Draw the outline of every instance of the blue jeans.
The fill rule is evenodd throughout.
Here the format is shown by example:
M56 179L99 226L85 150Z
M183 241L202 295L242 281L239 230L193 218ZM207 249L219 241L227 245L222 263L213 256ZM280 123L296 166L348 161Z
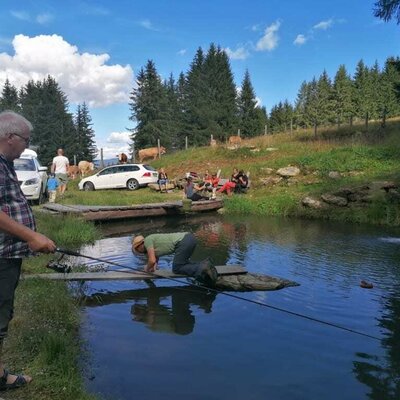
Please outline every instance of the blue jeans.
M190 258L193 253L195 248L197 244L197 241L194 235L188 232L178 244L175 251L175 255L173 261L172 269L174 273L178 274L182 274L194 277L200 277L202 271L205 267L199 263L194 263L190 261Z
M9 323L13 317L14 299L15 290L18 284L20 275L22 260L21 258L0 258L0 341L2 341L7 335Z

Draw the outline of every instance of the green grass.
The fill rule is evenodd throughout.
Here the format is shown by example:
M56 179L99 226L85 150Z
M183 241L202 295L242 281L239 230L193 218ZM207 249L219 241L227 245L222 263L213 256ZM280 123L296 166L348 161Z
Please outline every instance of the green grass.
M201 174L207 169L211 172L221 171L221 177L229 177L234 167L250 172L251 188L248 194L239 198L228 199L225 203L225 212L230 213L242 213L260 215L276 215L311 218L334 219L352 222L365 222L377 224L399 225L396 203L381 199L360 209L352 208L343 209L333 208L323 211L308 210L301 206L301 198L308 195L318 198L327 191L335 191L342 187L362 185L377 180L389 180L400 183L400 119L387 122L387 127L383 130L379 123L371 122L367 132L362 124L351 127L320 129L316 138L312 130L300 130L292 133L262 136L243 141L242 148L230 150L224 145L220 145L215 148L205 147L195 148L164 155L162 159L151 163L156 168L164 167L171 178L182 178L187 171L195 171ZM174 201L182 198L181 190L166 194L161 194L146 188L131 192L127 190L106 190L90 192L82 192L77 190L77 180L70 183L66 198L60 202L68 204L103 205L127 205L168 201ZM266 177L265 168L277 169L289 165L298 166L302 172L296 185L288 186L283 183L267 188L263 186L261 180ZM328 178L329 171L338 171L344 176L338 181Z
M66 283L33 279L26 279L21 281L16 293L15 317L10 325L9 336L5 343L5 349L4 360L8 368L13 371L22 371L33 376L34 380L28 387L7 393L6 399L57 400L92 400L96 398L87 394L83 386L82 374L78 367L78 361L81 356L82 344L79 340L80 310L76 300L71 296ZM100 233L94 225L71 216L62 217L36 212L39 231L47 235L64 247L73 248L100 238ZM24 260L23 269L24 274L47 272L45 266L49 261L59 255L40 255Z

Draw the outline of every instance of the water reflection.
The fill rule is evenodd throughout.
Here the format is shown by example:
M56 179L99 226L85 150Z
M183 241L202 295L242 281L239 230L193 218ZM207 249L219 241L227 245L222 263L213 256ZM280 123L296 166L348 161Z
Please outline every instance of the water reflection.
M91 330L86 330L94 361L98 363L98 379L88 386L112 397L115 390L112 383L128 371L134 371L135 387L128 383L119 385L118 399L145 398L162 398L162 394L149 391L149 382L156 367L162 390L169 390L175 399L207 398L210 390L219 398L242 399L253 393L252 399L336 399L339 387L341 399L397 400L400 396L400 245L398 230L346 225L325 222L232 216L226 217L207 214L199 217L153 219L103 226L104 231L109 237L82 251L88 254L110 259L136 268L144 262L130 251L130 235L190 231L197 236L199 243L194 254L195 261L209 255L219 264L241 264L251 272L281 277L299 282L301 286L276 292L257 292L245 294L249 298L337 324L382 338L381 343L293 317L252 306L228 298L170 286L170 282L162 282L158 288L137 288L139 284L92 282L87 292L92 294L85 305ZM359 287L360 279L374 283L374 289L368 291ZM192 376L203 376L207 383L206 388L198 381L192 382ZM159 267L169 269L172 258L165 257ZM223 386L217 377L236 384ZM107 338L113 341L112 351L106 347ZM103 374L101 366L105 363L111 367ZM132 346L132 338L140 345ZM109 376L111 369L116 375Z
M365 353L356 353L358 360L354 361L354 372L358 380L370 388L369 398L375 400L396 400L400 399L400 299L395 297L389 297L385 304L387 312L385 316L379 320L379 325L385 329L386 333L386 337L382 341L382 346L385 350L384 356L376 356Z
M187 335L193 332L195 324L195 316L192 311L193 307L201 310L205 313L211 313L212 309L212 304L216 297L216 294L191 286L167 287L154 287L142 289L120 291L116 293L95 293L85 299L84 303L86 307L96 307L100 305L104 305L120 303L134 303L131 308L132 321L143 323L149 329L154 332L172 334Z

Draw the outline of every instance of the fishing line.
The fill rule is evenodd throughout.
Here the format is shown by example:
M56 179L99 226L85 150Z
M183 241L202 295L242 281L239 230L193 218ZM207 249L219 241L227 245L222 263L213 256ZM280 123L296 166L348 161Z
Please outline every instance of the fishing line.
M261 306L268 308L315 322L336 328L348 332L380 341L381 339L375 336L368 334L349 328L333 323L292 311L255 300L249 299L230 293L199 284L195 284L175 278L169 277L159 274L142 270L134 267L130 267L111 261L82 254L68 249L56 248L55 251L59 253L77 257L81 257L116 266L137 272L147 274L151 277L163 278L175 282L182 284L188 284L197 288L201 288L210 292L223 295L240 300ZM129 273L129 271L117 271L120 272L124 272Z

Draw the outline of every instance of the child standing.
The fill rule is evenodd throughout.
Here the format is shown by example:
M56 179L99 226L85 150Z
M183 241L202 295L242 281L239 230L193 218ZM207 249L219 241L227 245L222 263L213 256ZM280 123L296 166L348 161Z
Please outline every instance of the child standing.
M47 187L49 195L49 202L51 203L55 203L57 191L57 189L59 185L59 183L56 177L55 178L55 174L51 174L49 180L48 178Z

